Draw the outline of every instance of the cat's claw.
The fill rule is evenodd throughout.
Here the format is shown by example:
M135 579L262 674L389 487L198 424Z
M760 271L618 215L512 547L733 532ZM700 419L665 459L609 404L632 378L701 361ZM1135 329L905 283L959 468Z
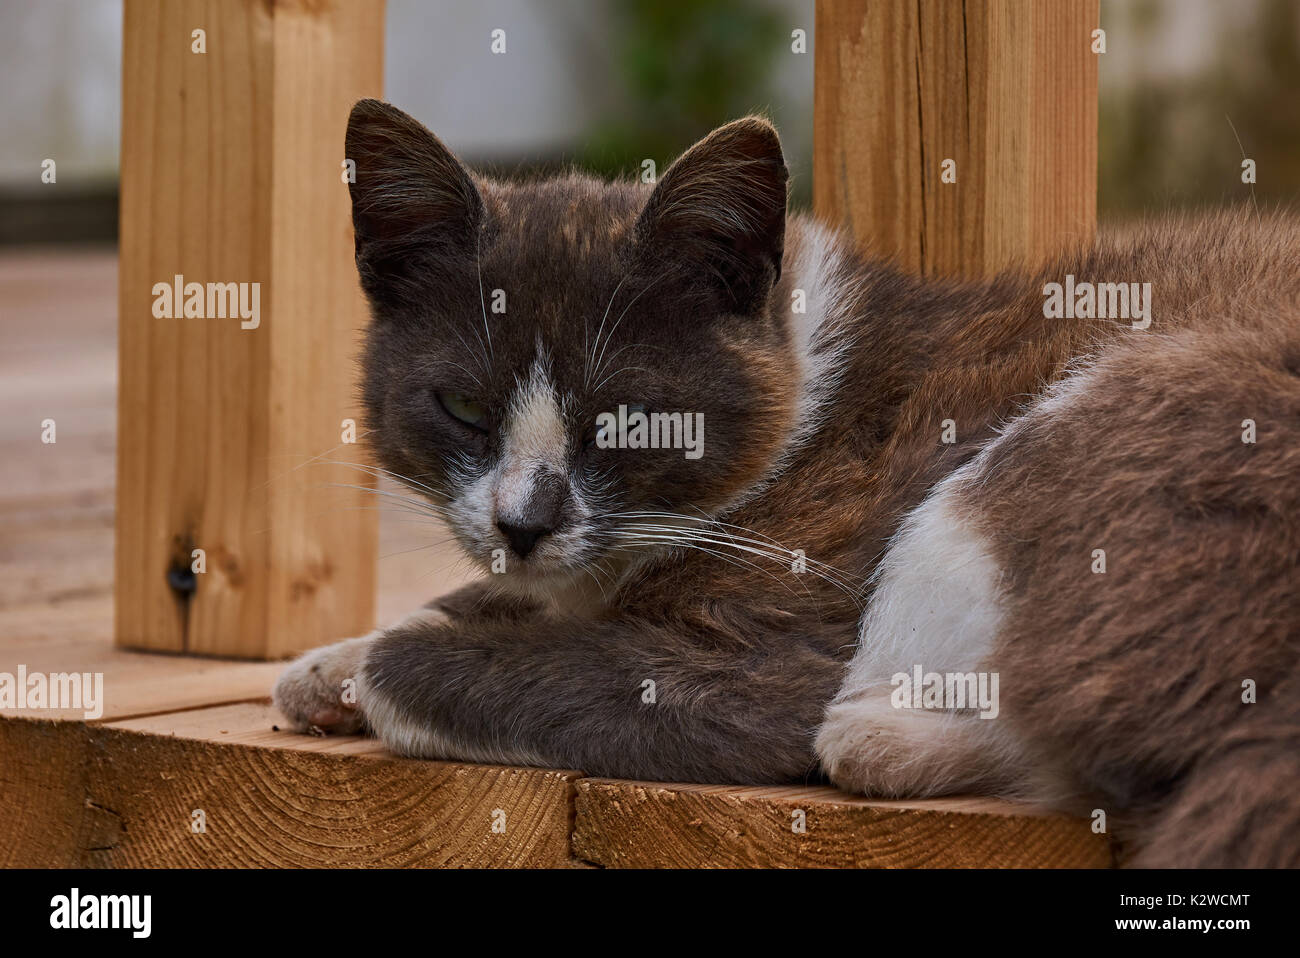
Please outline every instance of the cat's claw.
M273 692L273 703L285 716L294 731L319 735L328 734L355 734L365 727L365 716L357 695L357 682L372 636L337 643L305 653L289 665L278 679Z

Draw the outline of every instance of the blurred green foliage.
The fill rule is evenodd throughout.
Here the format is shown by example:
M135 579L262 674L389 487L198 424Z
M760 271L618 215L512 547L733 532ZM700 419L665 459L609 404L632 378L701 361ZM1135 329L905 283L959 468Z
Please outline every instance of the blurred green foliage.
M582 166L610 177L638 172L642 159L654 159L659 171L684 148L722 123L762 107L770 100L772 75L778 53L788 51L785 20L772 8L746 0L616 0L613 6L616 107L594 124L577 158Z
M1213 53L1197 72L1167 74L1146 71L1123 83L1107 84L1104 57L1099 140L1099 214L1121 218L1173 207L1202 207L1250 201L1251 187L1241 182L1242 155L1257 161L1256 199L1260 206L1294 205L1300 195L1300 4L1295 0L1262 0L1212 4ZM1139 51L1150 50L1189 10L1177 0L1102 0L1102 24L1107 25L1110 46L1123 42Z

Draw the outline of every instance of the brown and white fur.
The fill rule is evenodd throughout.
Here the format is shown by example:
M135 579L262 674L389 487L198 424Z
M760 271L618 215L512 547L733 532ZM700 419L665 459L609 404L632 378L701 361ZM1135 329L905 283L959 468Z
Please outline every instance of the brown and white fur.
M566 767L625 778L770 783L819 779L877 796L921 796L972 790L1027 797L1080 813L1101 808L1136 845L1139 865L1300 865L1300 230L1288 216L1233 213L1169 219L985 282L925 281L861 257L835 231L786 211L786 173L775 131L757 117L726 125L684 154L654 188L575 176L513 184L473 176L420 124L387 105L363 100L348 125L358 266L374 314L365 361L365 392L376 457L486 570L505 552L508 568L384 631L304 655L277 683L275 701L299 729L370 730L402 755ZM589 439L593 417L622 403L705 414L706 455L691 461L678 450L596 450ZM1153 322L1143 330L1126 320L1046 318L1043 287L1068 275L1093 282L1151 282ZM998 672L1000 713L892 707L893 677L921 665L927 672ZM473 397L474 418L448 412L448 394ZM497 289L509 305L503 316L486 307ZM1245 419L1255 421L1256 442L1242 442Z

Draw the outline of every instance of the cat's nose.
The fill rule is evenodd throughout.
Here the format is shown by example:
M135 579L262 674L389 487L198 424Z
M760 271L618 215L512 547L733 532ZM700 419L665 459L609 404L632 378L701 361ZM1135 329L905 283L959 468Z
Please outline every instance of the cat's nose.
M520 559L526 558L535 548L537 543L543 536L554 533L561 524L567 495L567 487L562 477L544 468L533 468L529 471L520 468L496 489L495 516L496 526Z
M509 543L513 551L521 558L525 558L533 549L540 538L552 532L551 528L544 526L531 526L517 525L499 520L496 524Z

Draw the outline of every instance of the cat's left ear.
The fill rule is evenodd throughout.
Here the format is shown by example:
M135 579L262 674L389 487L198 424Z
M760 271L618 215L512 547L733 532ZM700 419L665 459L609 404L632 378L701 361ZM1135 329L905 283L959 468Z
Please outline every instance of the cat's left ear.
M784 242L788 174L776 129L765 119L753 115L720 127L677 159L663 175L637 221L635 240L661 257L680 260L686 268L712 282L730 310L747 315L760 309L780 275Z

